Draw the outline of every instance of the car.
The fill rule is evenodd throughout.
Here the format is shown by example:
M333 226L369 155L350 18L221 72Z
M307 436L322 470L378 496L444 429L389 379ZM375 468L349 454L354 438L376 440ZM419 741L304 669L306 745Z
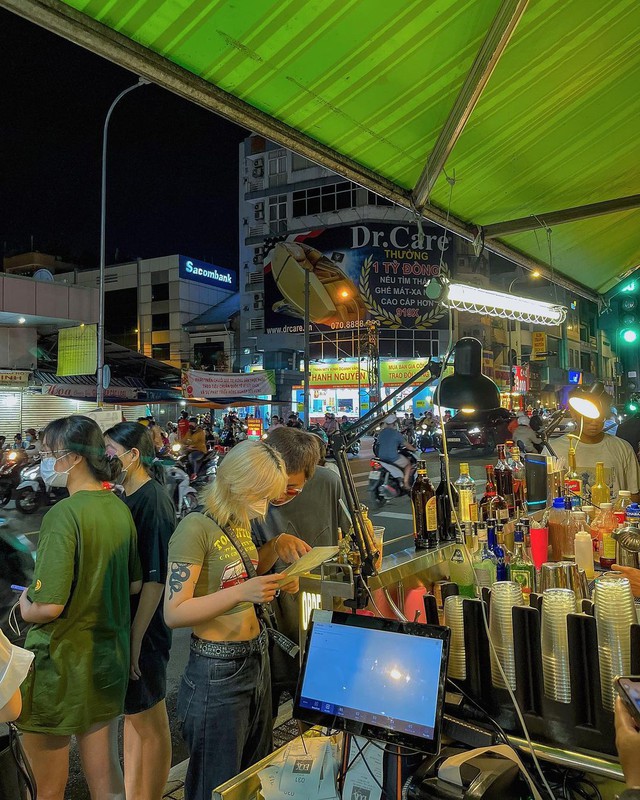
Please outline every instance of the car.
M494 452L497 444L502 444L512 438L507 425L516 418L513 413L503 408L498 408L487 411L478 411L470 413L457 412L445 426L445 430L448 450L459 448L470 448L481 451L482 455L488 456ZM439 428L434 435L436 448L442 452L442 437Z

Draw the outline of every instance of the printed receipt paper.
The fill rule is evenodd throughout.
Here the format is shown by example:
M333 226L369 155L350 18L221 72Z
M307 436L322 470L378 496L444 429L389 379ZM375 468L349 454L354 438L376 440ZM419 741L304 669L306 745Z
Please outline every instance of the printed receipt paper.
M334 557L338 552L339 548L336 546L322 546L320 547L315 547L289 566L280 574L282 577L281 584L285 585L292 580L301 576L317 568L324 562Z

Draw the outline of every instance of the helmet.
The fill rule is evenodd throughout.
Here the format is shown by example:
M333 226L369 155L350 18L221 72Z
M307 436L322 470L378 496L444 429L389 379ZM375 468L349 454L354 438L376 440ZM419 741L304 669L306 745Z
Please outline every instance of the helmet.
M397 416L394 414L389 414L385 419L385 424L390 425L391 425L397 422Z
M316 425L308 427L308 432L316 436L321 439L324 444L327 445L329 441L327 433L320 427Z

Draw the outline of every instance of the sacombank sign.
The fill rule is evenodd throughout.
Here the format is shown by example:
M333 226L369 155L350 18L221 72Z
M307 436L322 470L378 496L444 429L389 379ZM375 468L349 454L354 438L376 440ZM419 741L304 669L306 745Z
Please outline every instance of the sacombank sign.
M236 275L234 271L223 268L191 258L183 256L179 256L179 278L194 281L213 287L226 289L233 292L236 288Z

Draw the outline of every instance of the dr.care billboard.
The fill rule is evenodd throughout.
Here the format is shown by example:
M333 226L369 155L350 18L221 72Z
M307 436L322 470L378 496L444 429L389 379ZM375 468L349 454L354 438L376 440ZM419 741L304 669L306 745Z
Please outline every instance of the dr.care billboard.
M354 329L366 319L376 320L381 327L393 329L425 329L445 326L446 309L426 296L425 285L429 279L450 273L453 256L453 237L439 228L423 226L422 248L417 226L410 223L364 223L355 225L318 229L265 241L265 328L267 333L302 333L305 298L305 273L309 274L309 302L311 323L324 330Z

